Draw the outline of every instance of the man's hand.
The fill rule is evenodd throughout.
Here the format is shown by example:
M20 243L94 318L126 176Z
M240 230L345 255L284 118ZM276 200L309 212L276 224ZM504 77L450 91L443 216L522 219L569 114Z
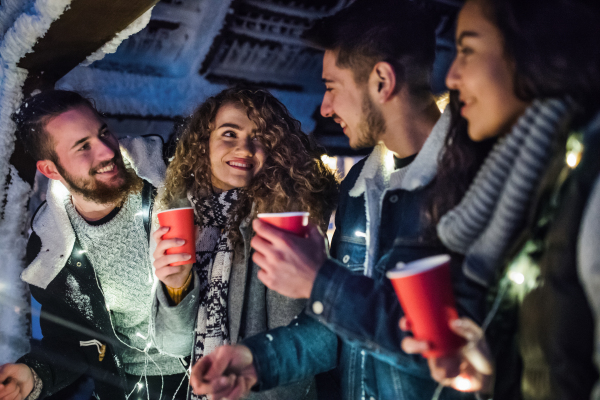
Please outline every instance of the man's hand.
M255 219L252 226L257 235L251 240L251 246L256 250L252 259L261 269L258 273L258 277L266 286L282 295L293 298L309 298L318 271L327 258L325 239L316 225L309 224L307 237L303 238L262 221Z
M24 364L5 364L0 367L0 400L23 400L31 393L34 384L33 375L29 367Z
M251 352L246 346L240 345L226 345L216 349L210 354L201 358L192 368L190 383L195 394L211 394L213 400L227 399L228 400L236 400L249 394L250 390L256 383L258 379L253 363L253 357Z
M153 264L155 268L155 273L158 279L166 285L173 288L179 288L184 285L190 273L193 263L183 265L169 266L170 263L189 260L191 259L192 255L185 253L165 255L166 250L170 248L181 246L185 243L185 239L168 239L162 240L162 236L171 228L163 227L154 232L152 235L157 244L156 248L153 254L155 260Z
M493 385L494 375L492 359L482 329L470 319L464 317L450 322L450 327L453 332L467 340L467 344L461 348L460 352L454 355L436 358L427 358L432 378L444 385L461 391L478 392L489 394L493 393ZM421 354L429 350L429 343L407 336L401 343L402 349L409 354ZM406 331L411 330L407 320L404 316L400 321L400 328Z

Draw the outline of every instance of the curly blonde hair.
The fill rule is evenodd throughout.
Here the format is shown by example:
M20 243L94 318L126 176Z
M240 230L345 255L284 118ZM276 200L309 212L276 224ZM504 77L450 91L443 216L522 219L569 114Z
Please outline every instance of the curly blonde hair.
M293 118L285 106L266 90L241 87L233 87L209 98L197 108L189 118L179 137L174 157L167 170L165 184L157 198L157 209L166 209L187 196L188 191L199 197L212 193L209 140L218 110L224 105L233 105L246 110L248 118L257 125L258 139L265 148L266 158L262 168L242 192L242 199L232 211L234 219L229 235L234 244L242 241L239 224L248 216L254 218L258 212L310 211L311 220L325 229L337 202L339 183L337 175L321 162L319 148L312 139L301 131L299 121Z

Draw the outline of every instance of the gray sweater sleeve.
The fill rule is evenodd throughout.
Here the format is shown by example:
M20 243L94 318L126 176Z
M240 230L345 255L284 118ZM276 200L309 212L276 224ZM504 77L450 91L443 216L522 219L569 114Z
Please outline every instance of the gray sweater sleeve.
M594 315L596 327L595 332L595 343L594 358L596 366L600 368L600 250L600 176L597 176L595 183L584 212L580 229L578 244L578 269L580 281L581 281ZM600 399L600 383L597 383L592 398L596 399Z
M198 276L194 271L194 287L179 304L175 306L171 306L162 284L159 283L156 289L153 308L154 327L153 336L155 344L159 351L166 354L178 357L186 357L190 355L193 345L195 323L198 309L199 299L199 290L200 284Z

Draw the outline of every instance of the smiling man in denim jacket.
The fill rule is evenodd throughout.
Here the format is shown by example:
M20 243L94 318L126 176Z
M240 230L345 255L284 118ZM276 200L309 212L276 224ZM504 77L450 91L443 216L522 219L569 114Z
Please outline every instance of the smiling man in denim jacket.
M337 367L341 381L341 393L344 399L430 399L438 386L431 378L425 359L403 353L399 345L405 334L397 326L403 312L384 273L396 264L446 252L437 239L424 210L430 183L436 175L438 155L443 145L450 119L447 112L441 118L429 85L435 45L434 29L423 12L411 1L378 2L373 4L359 0L337 14L319 21L305 36L324 50L323 79L327 89L322 102L321 114L339 123L353 148L376 146L371 154L352 168L342 184L339 206L336 215L336 227L329 258L326 253L324 239L313 226L307 238L298 238L256 220L253 225L257 235L253 240L254 260L261 268L258 277L270 288L290 297L309 298L306 312L290 325L245 340L236 347L223 346L194 366L191 382L197 393L212 393L215 398L235 399L249 390L262 390L289 383ZM468 300L479 296L477 289L467 284L459 269L454 268L454 284L461 312L476 320L479 314ZM471 398L473 396L444 388L441 399ZM320 391L320 398L330 399L332 394Z

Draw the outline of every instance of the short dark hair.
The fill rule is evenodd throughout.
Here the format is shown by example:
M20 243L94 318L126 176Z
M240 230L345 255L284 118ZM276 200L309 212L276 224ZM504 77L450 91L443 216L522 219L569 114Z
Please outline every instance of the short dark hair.
M435 30L433 22L425 11L416 2L408 0L358 0L334 15L319 19L302 37L314 46L323 50L331 50L337 53L337 67L352 69L356 83L365 83L376 62L386 61L393 67L399 83L408 85L409 91L413 94L431 91L430 80L435 54Z
M48 90L26 99L22 103L20 107L11 117L17 126L16 134L18 138L23 144L25 149L36 161L43 160L50 160L56 163L58 160L51 138L47 133L45 129L46 124L50 119L79 106L86 106L99 115L92 101L73 91L55 90Z

